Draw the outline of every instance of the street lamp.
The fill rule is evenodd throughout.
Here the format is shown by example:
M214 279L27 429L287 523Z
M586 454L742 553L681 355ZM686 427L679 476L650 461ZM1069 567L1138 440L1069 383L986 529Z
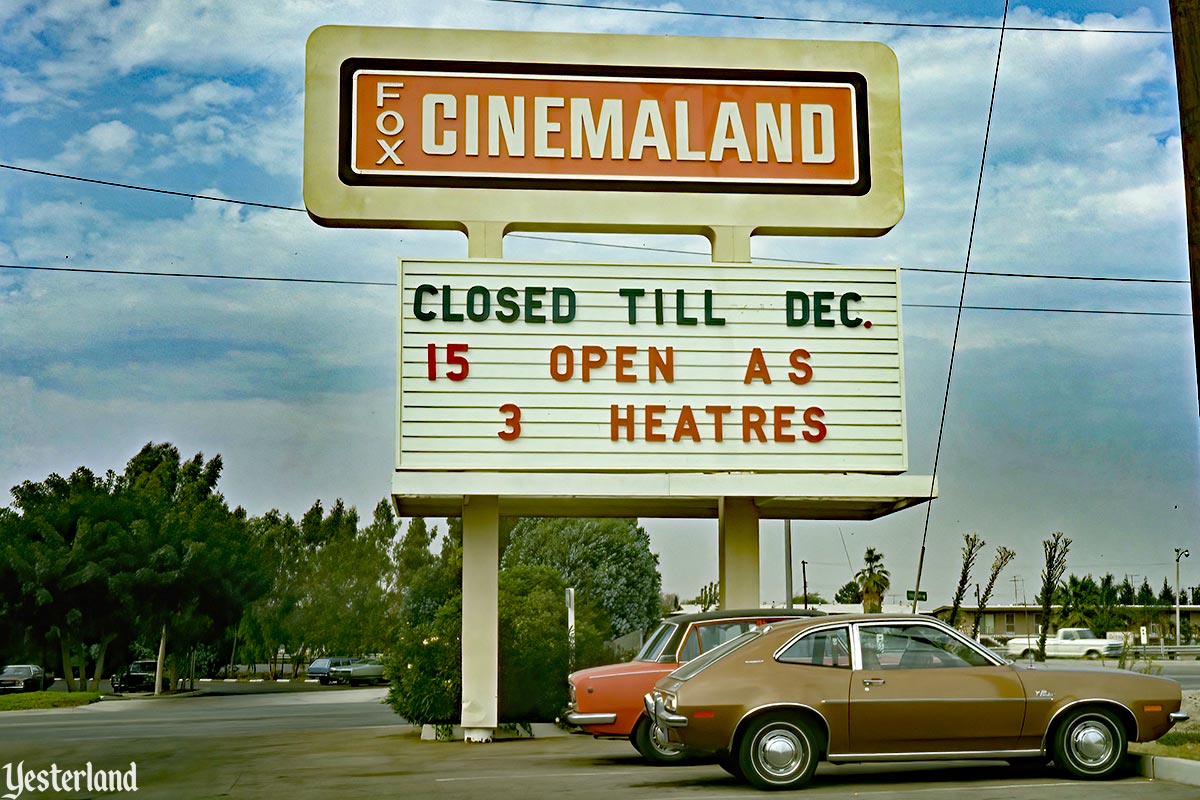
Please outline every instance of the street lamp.
M1176 617L1175 621L1176 643L1177 647L1181 645L1180 603L1179 586L1180 562L1181 558L1191 556L1188 549L1175 548L1176 576L1175 584L1176 606Z

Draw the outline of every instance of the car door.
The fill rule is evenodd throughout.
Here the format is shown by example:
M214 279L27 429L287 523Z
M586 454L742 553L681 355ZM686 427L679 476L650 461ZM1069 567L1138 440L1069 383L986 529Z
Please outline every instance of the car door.
M875 754L985 752L1016 749L1025 714L1024 689L1014 670L1009 665L998 665L943 627L919 621L856 624L856 667L850 683L849 718L850 751L856 754Z

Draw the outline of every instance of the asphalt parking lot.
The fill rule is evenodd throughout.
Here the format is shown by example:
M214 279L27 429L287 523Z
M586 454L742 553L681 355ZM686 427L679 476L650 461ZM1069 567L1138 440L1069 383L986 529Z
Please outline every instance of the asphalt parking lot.
M623 798L710 800L738 797L765 797L708 763L662 768L645 766L627 741L599 741L579 735L476 744L422 741L418 732L380 705L383 689L106 701L80 709L5 713L0 720L0 764L24 762L25 769L67 768L126 769L136 761L139 795L150 798L317 798L371 796L473 800L556 798L607 800ZM1200 792L1196 787L1132 776L1102 785L1067 780L1051 769L1013 769L999 762L957 764L821 766L809 787L796 797L935 798L961 792L979 800L1109 800L1195 800ZM110 796L99 793L62 793L45 796L80 799Z

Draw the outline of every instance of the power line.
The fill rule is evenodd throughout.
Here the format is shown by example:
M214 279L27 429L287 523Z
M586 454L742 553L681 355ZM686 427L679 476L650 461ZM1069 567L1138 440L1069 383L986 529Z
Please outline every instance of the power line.
M157 271L144 270L41 266L14 264L0 264L0 269L70 273L100 274L139 277L161 277L270 282L395 287L397 282L345 280L341 279L329 279L202 273Z
M177 197L218 202L291 212L308 213L305 208L193 193L55 172L1 163L0 168L40 176ZM1033 279L1187 285L1188 279L1170 279L1047 274L992 271L974 271L973 275L980 276ZM589 241L565 237L512 233L509 237L535 241L544 241L576 245L708 257L709 253L686 249ZM798 263L825 266L843 266L837 262L817 261L799 261L792 259L765 257L756 257L753 262L794 264ZM898 267L901 271L961 275L963 270L931 267Z
M659 15L775 22L784 22L881 27L968 30L1003 30L1027 32L1136 34L1141 35L1171 35L1171 30L1076 27L1072 28L1044 26L1011 26L963 23L932 23L783 16L739 13L608 5L598 6L554 0L485 0L487 2L614 12L654 14Z
M950 353L947 378L930 481L930 487L915 583L912 612L916 614L925 553L933 500L933 494L940 457L958 339L960 332L975 232L983 183L989 139L1002 56L1009 1L1005 0L986 123L975 197L964 265L954 331Z
M64 273L98 274L137 277L155 277L314 284L384 287L396 287L397 283L393 281L375 281L230 274L226 273L206 273L64 266L52 266L0 263L0 269ZM1190 317L1191 313L1121 310L1049 308L972 305L963 305L964 310L988 311L1113 315L1179 317ZM959 305L922 303L902 303L906 308L959 309Z

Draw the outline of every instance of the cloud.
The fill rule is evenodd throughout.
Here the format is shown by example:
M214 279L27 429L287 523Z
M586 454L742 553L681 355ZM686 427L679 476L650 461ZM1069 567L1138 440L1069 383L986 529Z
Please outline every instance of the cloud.
M237 86L221 80L211 80L191 87L166 101L152 105L147 110L153 115L163 119L174 119L185 116L205 114L217 109L253 100L254 92L247 87Z

